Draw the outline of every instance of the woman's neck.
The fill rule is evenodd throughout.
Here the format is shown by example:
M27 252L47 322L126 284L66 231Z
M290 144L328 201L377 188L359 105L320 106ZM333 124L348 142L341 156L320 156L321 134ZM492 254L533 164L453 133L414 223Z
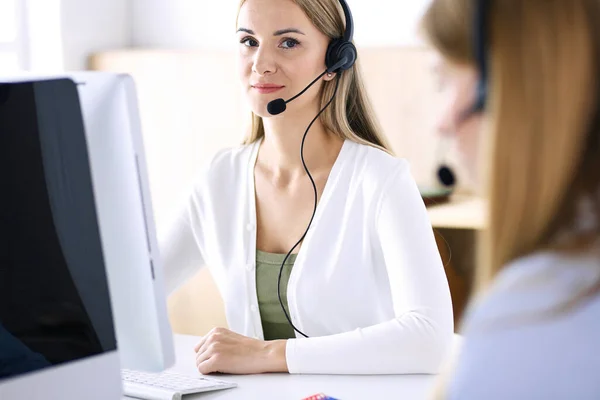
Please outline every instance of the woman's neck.
M289 177L297 177L305 174L300 154L302 139L307 128L314 116L306 117L291 114L274 118L266 118L262 120L265 132L265 136L256 161L276 175L285 175ZM326 168L330 168L335 161L343 143L342 139L328 132L323 126L319 119L311 126L304 143L304 160L311 173Z

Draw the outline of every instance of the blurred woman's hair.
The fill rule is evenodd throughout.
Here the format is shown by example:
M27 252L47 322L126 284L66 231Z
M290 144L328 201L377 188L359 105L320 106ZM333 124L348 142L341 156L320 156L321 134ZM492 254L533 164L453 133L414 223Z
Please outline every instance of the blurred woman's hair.
M326 130L341 137L359 143L373 146L391 153L391 148L381 129L371 105L363 80L358 59L353 67L343 72L341 77L324 83L320 95L321 108L330 100L334 92L336 79L340 79L338 91L332 103L320 116L320 120ZM318 30L331 39L342 38L345 30L344 15L339 0L293 0L304 12ZM264 125L261 117L252 112L252 123L250 131L244 140L245 145L264 137ZM241 0L239 6L238 13L241 8L247 0Z
M503 267L515 259L540 250L556 250L562 252L580 252L597 245L600 235L600 123L599 103L600 85L599 38L600 4L597 0L491 0L488 18L487 42L489 73L487 108L482 135L485 149L483 170L487 172L487 191L489 199L489 224L480 242L479 253L481 261L476 270L475 291L483 291ZM474 0L434 0L422 19L422 27L429 42L448 62L458 65L476 66L473 47L473 27ZM589 293L599 293L600 284L591 289Z

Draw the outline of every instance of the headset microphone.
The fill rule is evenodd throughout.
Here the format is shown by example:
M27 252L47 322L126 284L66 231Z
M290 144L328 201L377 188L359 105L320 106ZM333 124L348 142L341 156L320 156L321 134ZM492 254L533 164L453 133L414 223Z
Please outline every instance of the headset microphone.
M286 102L283 98L279 98L268 103L267 108L268 112L272 115L277 115L285 111L287 106L286 107Z
M320 79L328 72L326 70L314 80L303 90L295 96L290 99L286 101L281 98L274 100L268 103L267 108L268 112L272 115L276 115L280 114L285 111L287 107L287 103L291 102L303 94Z
M303 90L295 96L286 101L281 98L276 99L268 103L267 108L268 112L272 115L276 115L280 114L285 111L287 107L287 103L291 102L303 94L327 73L331 73L337 70L341 67L348 63L348 57L342 57L342 59L337 62L327 69L314 80Z
M437 174L439 180L444 186L451 187L455 185L456 181L455 175L453 171L449 166L445 164L441 164L438 169Z

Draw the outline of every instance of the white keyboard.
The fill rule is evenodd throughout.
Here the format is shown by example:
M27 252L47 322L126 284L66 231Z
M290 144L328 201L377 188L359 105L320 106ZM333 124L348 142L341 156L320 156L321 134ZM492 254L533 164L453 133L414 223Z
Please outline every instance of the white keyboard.
M167 371L159 373L151 373L128 370L124 369L122 375L124 394L129 397L147 400L182 400L183 395L233 388L237 386L235 383L227 382L216 379L199 376L193 377Z

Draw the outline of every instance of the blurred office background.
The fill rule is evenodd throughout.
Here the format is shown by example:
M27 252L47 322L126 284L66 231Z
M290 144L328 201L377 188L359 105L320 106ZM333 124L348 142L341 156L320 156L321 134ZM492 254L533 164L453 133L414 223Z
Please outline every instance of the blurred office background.
M158 235L164 231L176 206L191 185L198 170L216 150L240 143L248 123L249 112L244 103L238 82L235 58L237 46L235 31L238 0L0 0L0 75L22 70L44 73L90 69L129 73L136 80ZM434 117L442 99L438 91L432 70L432 55L418 36L418 21L430 0L348 0L355 19L355 42L359 50L359 59L376 112L396 154L409 160L414 177L422 188L436 188L435 172L443 149L436 134ZM480 201L473 194L450 146L443 157L455 166L459 181L453 200L442 208L431 209L432 222L438 233L440 248L445 260L457 312L463 309L472 265L472 234L484 225ZM205 269L169 300L174 331L202 334L215 325L225 325L221 301ZM452 250L452 261L448 254L448 245Z

